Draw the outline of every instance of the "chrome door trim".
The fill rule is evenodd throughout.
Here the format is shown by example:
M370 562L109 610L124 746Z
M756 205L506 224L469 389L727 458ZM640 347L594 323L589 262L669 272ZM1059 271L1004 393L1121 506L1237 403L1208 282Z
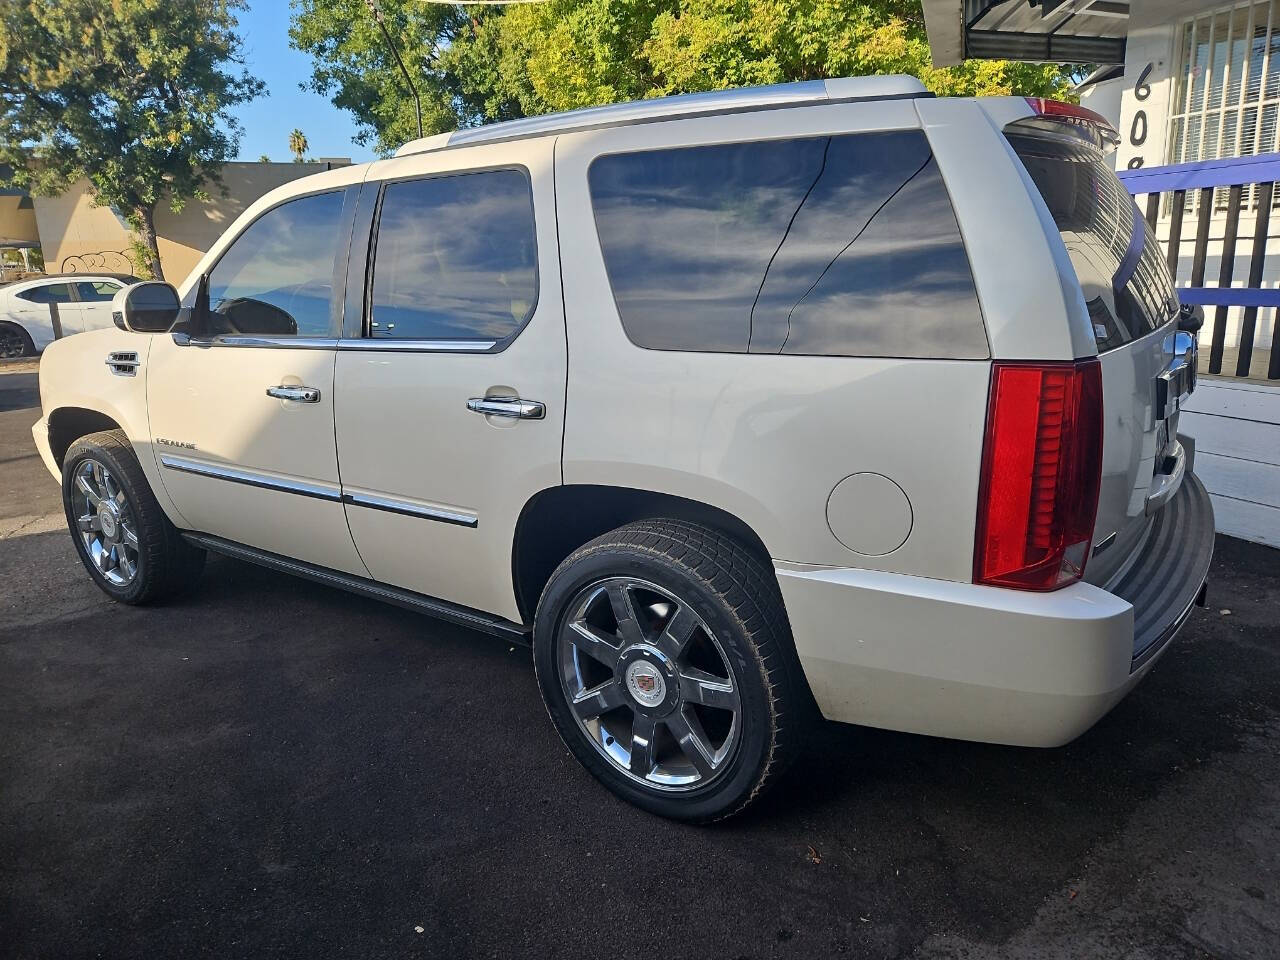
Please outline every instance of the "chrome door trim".
M293 478L284 478L255 471L162 453L159 458L163 467L175 471L267 489L398 514L474 528L479 524L475 513L459 508L443 508L371 493L345 491L339 485Z
M420 340L364 338L345 338L337 341L337 348L342 351L366 352L435 353L484 353L492 351L498 342L491 340Z
M340 341L336 338L322 337L283 337L236 335L221 335L211 338L194 338L185 333L176 332L171 335L174 343L179 346L191 346L204 348L217 347L243 347L289 349L334 350Z
M162 454L159 458L162 465L170 470L238 483L255 487L300 495L339 503L342 499L340 486L317 481L285 478L240 468L216 464L184 457Z
M305 403L318 403L321 398L321 391L317 388L300 385L283 384L266 388L265 393L267 397Z
M342 499L345 504L379 510L387 512L474 528L478 525L478 518L475 513L458 508L448 509L366 492L355 492L343 489Z
M545 405L539 401L525 400L516 396L473 397L467 401L467 410L485 415L516 419L544 419L546 412Z

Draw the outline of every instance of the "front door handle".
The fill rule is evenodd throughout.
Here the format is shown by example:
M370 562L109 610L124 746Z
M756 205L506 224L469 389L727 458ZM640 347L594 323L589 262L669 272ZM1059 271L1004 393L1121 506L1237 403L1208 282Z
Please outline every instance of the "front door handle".
M266 395L273 398L309 403L318 403L322 394L318 388L296 385L279 385L266 388Z
M525 400L518 397L501 396L472 398L467 401L467 408L471 411L486 415L519 419L544 419L546 412L545 404L537 401Z

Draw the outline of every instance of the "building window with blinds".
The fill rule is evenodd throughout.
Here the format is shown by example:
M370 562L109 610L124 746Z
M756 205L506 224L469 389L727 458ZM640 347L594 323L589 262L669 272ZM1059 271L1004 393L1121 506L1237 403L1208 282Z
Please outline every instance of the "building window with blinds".
M1280 148L1277 138L1277 121L1280 114L1280 0L1240 4L1238 6L1186 20L1179 33L1179 65L1171 107L1169 161L1173 164L1274 152ZM1225 189L1218 198L1215 207L1225 203Z

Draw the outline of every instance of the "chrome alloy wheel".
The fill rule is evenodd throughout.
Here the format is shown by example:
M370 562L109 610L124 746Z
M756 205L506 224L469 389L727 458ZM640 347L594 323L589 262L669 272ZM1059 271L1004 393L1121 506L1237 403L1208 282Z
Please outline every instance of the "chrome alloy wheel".
M557 639L561 683L572 713L597 750L625 775L652 788L675 793L703 787L727 770L742 732L742 702L726 654L705 622L686 602L654 583L628 578L609 578L584 586L572 599Z
M122 485L100 461L85 458L76 468L72 492L76 527L86 551L98 572L113 585L126 586L134 580L138 571L138 541L135 517Z
M20 358L25 356L25 340L17 328L6 325L0 325L0 358L7 359Z

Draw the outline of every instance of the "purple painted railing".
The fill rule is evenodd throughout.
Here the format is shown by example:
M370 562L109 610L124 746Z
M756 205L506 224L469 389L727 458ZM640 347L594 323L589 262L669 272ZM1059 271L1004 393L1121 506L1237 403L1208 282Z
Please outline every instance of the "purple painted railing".
M1171 193L1170 238L1166 248L1169 266L1177 284L1189 279L1190 285L1177 287L1181 302L1215 307L1211 330L1208 373L1222 374L1228 307L1244 307L1234 375L1248 377L1253 357L1258 308L1280 308L1280 289L1261 288L1275 184L1280 180L1280 152L1253 156L1120 171L1119 177L1133 196L1146 195L1146 219L1154 228L1159 215L1161 195ZM1247 286L1232 288L1241 210L1246 204L1245 188L1256 186L1256 213ZM1205 287L1204 281L1211 220L1215 212L1215 190L1228 187L1221 263L1217 287ZM1177 277L1187 191L1198 191L1198 221L1189 278ZM1272 346L1266 372L1267 379L1280 380L1280 310L1273 321Z

